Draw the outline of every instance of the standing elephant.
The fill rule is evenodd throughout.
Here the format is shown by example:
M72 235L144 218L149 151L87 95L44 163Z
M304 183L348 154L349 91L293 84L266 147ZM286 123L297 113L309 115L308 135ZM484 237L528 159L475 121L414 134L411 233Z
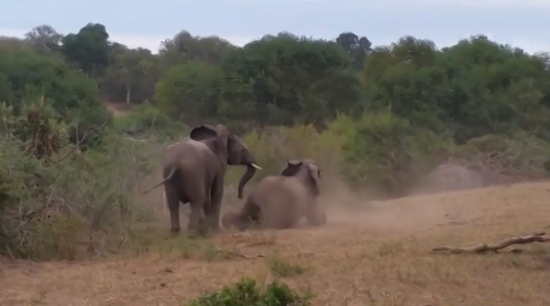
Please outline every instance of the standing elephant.
M319 182L321 175L319 168L310 160L290 160L280 176L268 176L261 180L255 188L249 195L243 207L236 213L229 212L223 216L222 221L224 227L234 226L240 230L244 230L254 222L264 228L287 229L295 226L301 218L305 217L310 225L319 226L326 223L326 213L319 205L317 199L320 193L319 188Z
M219 124L215 127L210 125L202 125L193 129L188 137L170 146L165 150L162 163L162 168L164 180L152 188L157 187L164 184L165 197L170 214L171 232L175 233L180 232L179 203L191 203L191 213L188 225L189 233L200 229L201 213L204 212L207 227L215 231L219 230L219 218L224 186L224 177L227 165L246 165L247 169L240 181L238 187L238 197L242 198L244 186L255 174L256 169L261 170L254 158L241 139L234 135L230 134L228 130L224 125Z

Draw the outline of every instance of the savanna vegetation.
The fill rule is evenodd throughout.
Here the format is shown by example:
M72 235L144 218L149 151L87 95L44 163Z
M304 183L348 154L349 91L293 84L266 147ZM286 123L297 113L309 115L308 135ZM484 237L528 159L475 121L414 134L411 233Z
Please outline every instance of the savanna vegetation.
M88 23L78 33L60 34L47 24L33 28L24 39L0 37L0 254L36 260L75 259L88 254L147 252L171 243L159 238L166 227L158 228L150 198L140 196L157 170L161 151L171 142L186 136L190 126L206 123L222 123L241 136L264 170L254 178L279 171L288 158L314 158L326 174L340 177L353 189L367 191L372 198L399 198L430 185L422 184L438 166L453 164L473 172L481 185L542 178L550 168L550 53L527 54L519 47L500 44L480 34L461 40L456 45L440 49L429 39L405 36L389 46L377 46L366 37L346 31L333 40L317 40L286 33L267 35L240 48L219 37L195 37L185 30L162 42L158 55L146 49L132 49L110 39L104 25ZM307 302L308 298L299 297L284 284L274 283L262 293L249 278L195 302L191 305L235 305L223 301L249 298L257 305L287 305ZM212 255L226 254L211 245L201 245L201 252ZM130 109L122 115L113 115L104 104ZM226 180L232 184L241 170L231 170ZM185 241L185 257L192 257L189 248L194 242Z

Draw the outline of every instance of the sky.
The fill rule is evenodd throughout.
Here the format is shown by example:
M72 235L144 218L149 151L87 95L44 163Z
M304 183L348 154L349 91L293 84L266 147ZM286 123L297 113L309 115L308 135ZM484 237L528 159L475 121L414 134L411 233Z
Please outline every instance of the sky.
M433 40L439 48L455 44L460 39L481 33L496 41L519 47L530 53L550 50L550 0L341 0L114 0L77 1L72 0L4 0L0 12L0 36L14 36L21 37L35 26L47 23L63 34L77 31L89 22L100 23L106 26L111 40L126 44L130 47L145 47L156 52L162 40L171 38L181 30L187 30L193 35L206 36L217 35L239 46L264 35L287 31L297 35L317 38L334 39L342 32L349 31L361 36L366 36L375 46L389 44L406 35Z

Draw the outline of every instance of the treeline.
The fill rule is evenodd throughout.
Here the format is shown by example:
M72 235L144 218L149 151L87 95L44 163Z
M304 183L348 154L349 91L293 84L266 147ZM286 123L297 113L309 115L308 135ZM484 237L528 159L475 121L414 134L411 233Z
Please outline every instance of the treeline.
M162 43L158 55L146 49L131 49L110 39L105 25L89 23L77 33L62 35L46 24L32 29L24 39L4 38L0 39L0 99L17 113L25 105L38 102L52 108L58 119L69 125L72 142L78 142L91 127L110 126L113 120L100 101L132 105L144 105L121 128L125 133L138 134L152 127L158 133L180 132L184 127L205 122L223 122L238 134L249 134L254 129L264 129L269 126L312 126L322 133L330 124L342 138L342 150L345 161L357 174L351 177L371 176L373 169L383 174L388 169L407 172L418 154L443 157L450 155L447 144L460 145L487 134L516 138L525 135L544 141L550 140L550 59L549 53L529 54L519 48L488 40L486 36L480 35L461 40L454 46L438 49L432 41L406 36L388 46L375 46L365 37L346 31L333 40L312 39L287 33L269 35L238 48L218 36L197 37L183 31ZM86 138L87 144L101 138L100 132ZM360 166L368 156L373 164L365 169ZM388 164L381 168L377 161Z
M223 121L243 130L269 125L313 124L320 128L340 114L347 114L357 117L364 113L390 108L393 114L407 119L413 125L426 127L438 133L450 133L460 142L488 133L506 133L518 128L545 137L550 104L550 79L548 54L530 55L517 48L491 41L481 35L462 40L454 46L439 50L432 41L406 36L389 46L374 47L368 39L350 32L343 33L333 40L316 40L287 33L265 36L242 47L237 47L218 37L195 37L184 31L163 42L158 55L146 49L131 49L117 42L110 41L108 32L104 25L89 23L77 33L62 35L46 24L30 30L24 39L3 38L0 42L0 100L16 106L26 100L43 96L52 101L56 108L89 113L101 99L117 103L138 104L148 101L173 118L191 124L210 120Z

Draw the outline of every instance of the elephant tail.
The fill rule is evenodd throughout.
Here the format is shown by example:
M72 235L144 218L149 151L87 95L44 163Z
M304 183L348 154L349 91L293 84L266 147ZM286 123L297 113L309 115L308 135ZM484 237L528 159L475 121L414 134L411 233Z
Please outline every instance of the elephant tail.
M172 178L175 173L177 169L177 167L173 167L167 177L162 180L162 181L155 185L150 188L143 193L144 194L148 194L149 192L163 184L167 181Z

